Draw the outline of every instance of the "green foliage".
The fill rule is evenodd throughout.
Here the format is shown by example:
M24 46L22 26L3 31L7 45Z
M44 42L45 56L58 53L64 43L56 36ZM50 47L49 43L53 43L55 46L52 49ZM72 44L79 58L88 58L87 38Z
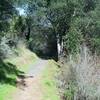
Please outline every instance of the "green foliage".
M51 47L48 49L54 48L57 53L56 47L57 49L57 40L59 40L60 44L63 42L63 36L64 38L64 43L65 43L64 47L68 54L69 53L75 53L79 51L79 46L83 43L81 42L86 42L87 46L88 44L90 48L95 48L94 53L95 49L97 51L99 51L99 44L95 46L96 42L94 41L98 41L97 37L100 37L100 33L99 35L100 29L100 11L99 13L100 7L100 1L98 0L20 0L14 1L9 0L9 2L6 0L4 0L0 5L0 15L1 13L0 20L0 25L1 31L6 31L10 30L11 34L16 34L19 36L18 38L22 37L30 41L30 37L32 41L30 43L29 41L30 48L41 48L41 44L47 42L45 43L49 46L46 47ZM17 14L17 10L16 12L15 7L20 7L25 10L26 15L24 16L15 16L15 11ZM0 35L4 35L3 32ZM40 39L40 38L44 38L45 39ZM38 50L36 49L35 49L36 51ZM36 43L35 41L36 39ZM38 47L37 45L38 43Z
M65 42L64 48L66 48L68 54L69 53L75 53L79 51L79 45L83 44L82 43L82 42L86 42L86 44L90 47L92 51L99 51L99 44L98 46L96 45L94 49L94 46L91 44L96 44L94 40L93 42L92 39L93 38L95 38L96 41L97 38L95 37L100 37L99 33L100 31L100 18L99 20L100 14L99 12L100 8L100 4L99 0L61 0L63 1L57 0L47 0L48 4L49 2L48 11L48 18L52 24L53 28L54 29L56 34L59 36L60 42L61 42L63 37L65 38L64 42Z
M72 83L70 83L68 87L65 91L64 96L66 99L67 100L73 100L74 98L74 94L76 90L76 86Z
M93 49L91 50L95 52L94 50L96 50L97 55L98 54L100 54L100 38L92 38L90 42L91 44L91 48L89 49Z
M4 1L0 0L0 31L7 31L9 28L9 21L12 17L14 15L17 13L13 5L13 4L12 0L2 0Z
M72 28L70 30L66 35L64 41L65 41L64 45L67 49L67 53L70 54L74 54L78 53L81 41L82 41L82 34L81 36L80 31L79 33L76 29Z
M22 74L24 72L19 71L16 66L10 63L7 63L0 59L0 83L5 84L5 83L8 84L15 86L16 86L16 80L17 76Z

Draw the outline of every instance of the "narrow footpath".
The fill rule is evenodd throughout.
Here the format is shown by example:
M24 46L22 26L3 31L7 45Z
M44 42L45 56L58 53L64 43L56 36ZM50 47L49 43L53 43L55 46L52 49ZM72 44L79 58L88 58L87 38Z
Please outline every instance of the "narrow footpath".
M38 60L36 63L31 66L30 67L28 72L26 73L25 74L26 77L22 78L23 79L18 79L19 83L18 81L18 88L16 92L14 94L13 92L13 96L12 99L10 98L7 99L10 100L42 100L42 95L43 97L42 92L42 87L40 83L41 79L41 74L46 67L48 62L47 60Z

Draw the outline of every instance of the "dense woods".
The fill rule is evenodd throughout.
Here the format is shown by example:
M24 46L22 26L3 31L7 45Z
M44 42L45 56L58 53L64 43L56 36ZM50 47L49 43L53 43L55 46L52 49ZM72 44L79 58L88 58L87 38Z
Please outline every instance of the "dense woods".
M29 46L30 49L38 54L39 54L51 57L55 56L57 59L58 54L56 53L60 51L57 50L57 44L59 43L61 53L65 53L65 55L67 55L71 53L75 53L79 51L80 44L81 45L85 43L90 49L94 54L95 50L98 54L99 52L99 25L99 15L100 17L99 10L99 0L65 0L61 1L57 0L53 1L54 0L40 0L34 1L36 0L32 0L26 1L28 0L14 1L7 1L5 0L0 3L0 16L1 14L0 23L0 29L1 33L0 37L1 39L5 37L10 39L11 41L7 40L10 42L14 42L16 44L17 39L23 38L24 39L28 42ZM51 53L54 52L54 54Z
M64 88L64 91L60 93L63 99L64 100L100 100L100 89L99 80L100 76L97 77L92 75L93 73L98 75L100 73L96 70L100 69L99 59L100 51L100 0L0 0L0 60L0 67L2 63L3 64L4 64L3 60L10 57L14 55L18 56L18 51L17 51L19 43L23 43L27 45L27 48L36 53L39 57L47 59L50 58L61 62L61 64L65 64L61 68L61 73L59 77L61 82L65 83L63 86L58 82L61 85L57 87L59 87L63 90ZM0 80L4 75L1 74L4 69L7 69L5 68L0 68ZM94 86L93 90L97 90L99 92L93 91L92 91L91 86L92 87ZM91 81L95 81L92 85L92 82L88 82L89 78ZM91 91L96 95L92 95L93 94L88 91ZM7 65L5 66L11 68L10 67L9 63L8 66ZM16 74L17 70L18 69L14 69ZM96 63L99 67L99 68L95 65ZM68 68L64 66L69 66ZM89 84L91 85L89 88ZM97 69L94 68L96 67ZM87 80L86 78L87 75ZM94 85L96 84L97 86Z

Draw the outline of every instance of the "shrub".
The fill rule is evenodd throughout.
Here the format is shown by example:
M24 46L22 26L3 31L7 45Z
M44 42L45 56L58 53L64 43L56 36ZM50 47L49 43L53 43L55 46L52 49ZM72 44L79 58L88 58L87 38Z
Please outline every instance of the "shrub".
M5 37L4 36L1 40L0 45L0 58L3 58L8 57L14 54L14 52L10 46L8 44L9 40Z
M67 50L67 53L70 54L74 54L79 52L79 48L82 40L82 36L80 31L79 33L75 28L71 28L70 30L66 35L64 40L64 42L65 40L64 45Z

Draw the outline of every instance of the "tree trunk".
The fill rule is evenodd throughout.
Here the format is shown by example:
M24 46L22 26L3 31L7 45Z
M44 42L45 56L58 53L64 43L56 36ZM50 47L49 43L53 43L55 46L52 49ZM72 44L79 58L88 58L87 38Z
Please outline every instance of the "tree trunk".
M26 39L29 40L30 38L30 34L31 30L30 27L28 27L28 31L26 35Z

